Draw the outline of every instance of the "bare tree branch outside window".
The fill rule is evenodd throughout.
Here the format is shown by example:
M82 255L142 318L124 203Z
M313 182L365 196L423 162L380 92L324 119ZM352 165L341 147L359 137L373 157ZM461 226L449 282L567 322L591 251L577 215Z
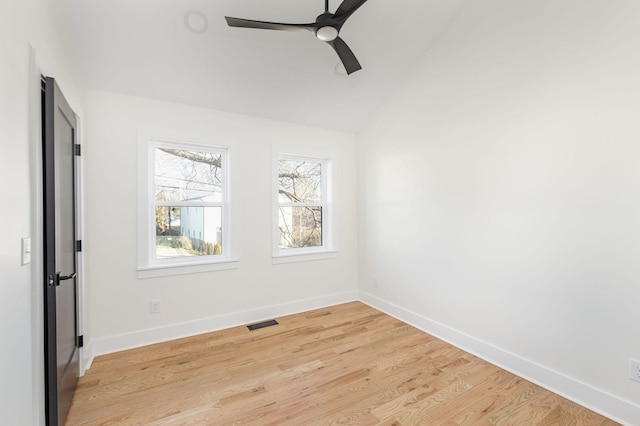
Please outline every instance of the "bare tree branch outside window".
M280 248L322 247L322 205L323 201L322 186L322 163L308 160L279 159L278 181L279 185L278 192L279 210Z
M203 152L162 147L157 147L155 151L154 186L156 241L156 258L169 258L191 256L215 255L222 253L222 218L223 184L222 154L214 152Z

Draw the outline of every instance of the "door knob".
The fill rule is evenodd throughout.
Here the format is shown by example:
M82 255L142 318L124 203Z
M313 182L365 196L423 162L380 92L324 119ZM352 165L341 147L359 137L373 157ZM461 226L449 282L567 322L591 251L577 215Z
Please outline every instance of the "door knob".
M57 281L56 285L60 285L60 281L62 281L72 279L76 277L76 273L75 272L69 275L62 275L59 273L57 273Z

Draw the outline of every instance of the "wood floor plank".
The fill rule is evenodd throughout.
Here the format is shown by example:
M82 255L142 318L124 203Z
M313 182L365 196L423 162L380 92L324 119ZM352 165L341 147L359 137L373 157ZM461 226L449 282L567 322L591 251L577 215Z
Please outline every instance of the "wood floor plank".
M243 326L98 357L79 383L66 425L254 425L259 426L278 425L448 425L587 425L610 426L616 423L361 303L355 302L278 318L279 325L251 331Z

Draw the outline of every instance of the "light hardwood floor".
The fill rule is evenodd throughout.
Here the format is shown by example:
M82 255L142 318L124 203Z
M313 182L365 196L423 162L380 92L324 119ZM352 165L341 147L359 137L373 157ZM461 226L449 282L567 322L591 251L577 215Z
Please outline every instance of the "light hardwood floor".
M67 425L326 425L334 424L390 425L612 425L616 423L558 396L361 303L356 302L279 318L279 325L252 331L239 327L98 357L80 382L70 412Z

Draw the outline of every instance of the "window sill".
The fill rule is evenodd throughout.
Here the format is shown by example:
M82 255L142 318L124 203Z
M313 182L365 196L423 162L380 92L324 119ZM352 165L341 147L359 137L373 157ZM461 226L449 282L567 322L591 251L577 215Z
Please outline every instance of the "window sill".
M298 262L331 259L338 257L338 250L328 250L330 251L298 253L274 254L272 257L272 264L281 264Z
M215 262L180 264L158 265L138 267L137 272L138 279L152 278L159 277L197 273L237 269L239 266L239 259L227 259Z

